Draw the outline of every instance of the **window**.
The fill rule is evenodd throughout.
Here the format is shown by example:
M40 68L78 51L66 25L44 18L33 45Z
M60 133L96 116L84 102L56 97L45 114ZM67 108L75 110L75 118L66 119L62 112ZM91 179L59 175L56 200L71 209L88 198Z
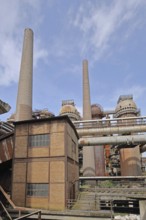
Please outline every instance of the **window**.
M42 134L40 135L30 135L29 138L29 146L32 147L38 147L45 146L49 146L49 141L50 137L49 134Z
M40 183L34 184L35 183L31 184L33 183L28 183L27 186L27 196L31 196L38 197L36 196L43 197L48 197L48 190L49 184L44 184Z

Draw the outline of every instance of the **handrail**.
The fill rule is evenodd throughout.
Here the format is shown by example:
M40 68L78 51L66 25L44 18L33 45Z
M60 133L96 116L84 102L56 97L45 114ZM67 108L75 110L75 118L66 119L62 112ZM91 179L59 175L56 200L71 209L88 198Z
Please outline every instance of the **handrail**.
M82 123L87 123L92 122L90 123L97 122L101 122L105 121L105 122L120 121L125 121L133 119L136 120L137 120L141 119L139 120L146 119L146 116L140 116L138 117L126 117L118 118L114 118L110 119L112 118L108 119L110 118L106 119L108 118L104 119L99 119L91 120L87 120L73 121L74 124L80 124L78 123L84 124Z
M77 130L79 137L88 136L90 135L91 136L96 134L98 136L118 134L137 133L146 132L146 116L142 116L144 117L128 117L124 118L106 119L87 120L79 121L75 121L73 122Z
M0 190L3 194L6 199L13 208L15 209L17 207L15 205L9 197L8 195L0 185Z
M14 209L19 211L19 213L23 210L24 212L24 210L28 211L32 210L31 211L33 210L30 208L20 207L15 205L11 199L10 199L8 195L0 185L0 190L6 199L12 207ZM38 220L41 220L41 211L39 210L36 211L23 216L20 216L14 220L24 219L23 218L39 213L38 214ZM9 216L10 220L12 220L11 216L9 214L6 209L4 209L8 216ZM0 200L1 205L2 203ZM6 207L3 207L3 204L2 207L4 208Z
M11 216L10 215L5 207L1 201L0 202L0 203L5 212L10 220L12 220Z
M35 214L38 214L38 220L41 220L41 210L39 210L34 212L33 212L19 217L14 219L15 220L19 220L25 218L26 218Z

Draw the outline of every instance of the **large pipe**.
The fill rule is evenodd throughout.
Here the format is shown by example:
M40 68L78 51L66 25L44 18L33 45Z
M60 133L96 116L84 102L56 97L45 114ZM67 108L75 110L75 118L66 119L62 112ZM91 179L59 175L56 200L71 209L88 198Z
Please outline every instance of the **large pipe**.
M92 176L88 177L90 176L86 177L81 177L83 176L79 177L79 180L122 180L126 179L131 180L141 180L139 179L144 180L146 179L146 177L144 176L134 176L130 175L132 176L93 176L95 177Z
M117 134L138 132L146 132L146 124L138 125L134 124L136 125L130 126L118 126L118 125L113 127L93 128L83 128L77 129L78 135L81 137L89 135L108 135Z
M19 82L18 89L17 102L16 109L16 113L15 120L18 121L24 120L28 120L32 118L32 82L33 64L33 32L31 29L27 28L24 32L24 37L23 46L21 63L20 72Z
M109 144L114 145L125 144L126 146L132 144L136 145L141 144L146 144L146 135L125 135L123 136L114 136L98 137L88 137L80 138L78 142L79 145L82 146L89 146L104 145Z
M88 71L88 62L89 61L85 60L83 62L83 120L91 120L92 118L91 113L91 109L90 92L89 80ZM95 176L95 167L94 152L94 148L92 147L85 147L87 148L83 148L83 176Z

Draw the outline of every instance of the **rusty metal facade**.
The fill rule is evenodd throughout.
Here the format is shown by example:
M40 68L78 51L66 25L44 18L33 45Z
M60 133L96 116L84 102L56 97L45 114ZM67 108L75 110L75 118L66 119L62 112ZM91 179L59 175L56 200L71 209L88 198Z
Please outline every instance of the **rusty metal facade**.
M13 152L14 140L14 134L12 133L10 134L6 134L8 135L3 136L3 138L0 138L0 163L2 163L12 159Z
M105 174L105 165L104 150L104 146L102 145L100 146L96 146L94 147L95 157L95 175L98 176L104 176Z
M8 112L11 108L9 104L4 102L1 100L0 101L0 114L2 114Z
M133 148L128 148L120 149L120 156L121 172L121 176L140 176L141 174L141 164L140 153L139 146L137 146Z
M3 135L10 133L14 131L14 126L9 123L5 122L0 122L0 137Z

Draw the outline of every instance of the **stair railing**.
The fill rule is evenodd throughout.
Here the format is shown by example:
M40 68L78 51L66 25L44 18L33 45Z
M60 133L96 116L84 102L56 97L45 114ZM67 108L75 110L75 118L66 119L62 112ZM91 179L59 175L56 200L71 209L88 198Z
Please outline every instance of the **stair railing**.
M12 220L11 216L10 215L5 207L1 201L0 200L0 204L5 212L9 219Z
M1 191L3 195L12 207L13 209L17 209L19 211L19 217L14 220L25 219L27 217L31 216L35 214L38 214L38 220L41 220L41 210L38 210L34 212L27 214L23 216L20 216L21 215L21 211L24 210L30 211L31 210L32 212L32 209L30 209L28 208L15 206L15 205L11 199L10 199L8 195L0 185L0 193ZM10 215L5 207L1 201L0 202L0 203L2 207L6 213L9 219L12 220L11 216Z
M15 220L19 220L24 219L33 215L38 214L38 220L41 220L41 211L39 211L41 210L37 211L24 215L14 219Z

